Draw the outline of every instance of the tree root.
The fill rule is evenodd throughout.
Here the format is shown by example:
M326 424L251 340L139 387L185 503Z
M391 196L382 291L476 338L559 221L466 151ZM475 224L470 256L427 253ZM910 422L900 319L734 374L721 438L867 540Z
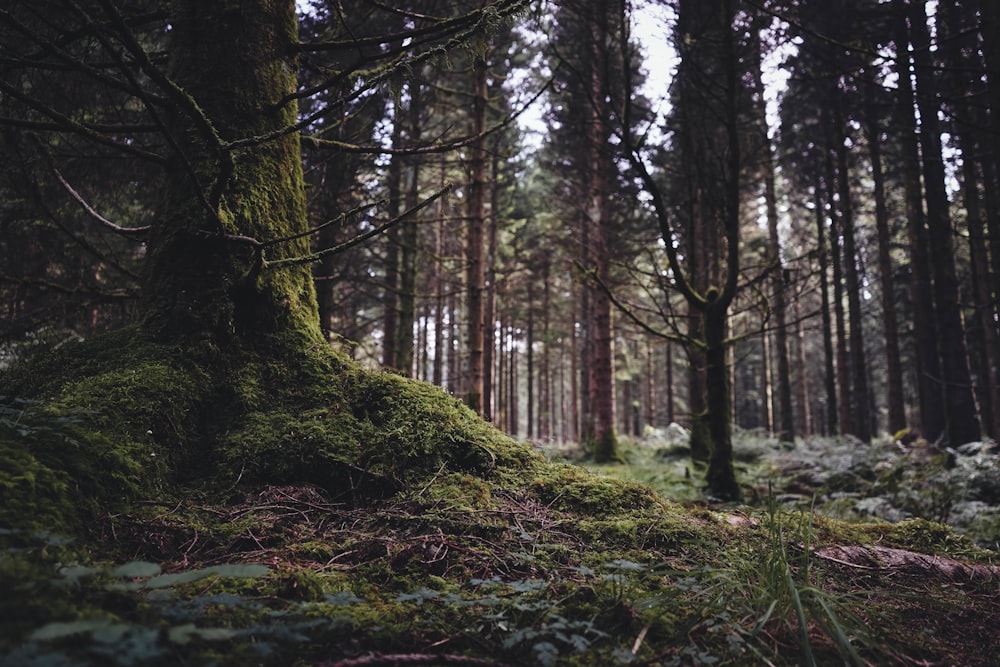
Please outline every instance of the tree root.
M931 576L953 583L963 583L978 579L995 579L1000 581L1000 567L996 566L963 563L943 556L936 556L898 549L878 546L831 546L813 551L813 555L821 559L859 569L876 570L891 570L916 575Z
M412 665L455 665L475 667L514 667L511 665L491 660L451 654L376 654L368 656L344 660L333 663L319 663L314 667L408 667Z

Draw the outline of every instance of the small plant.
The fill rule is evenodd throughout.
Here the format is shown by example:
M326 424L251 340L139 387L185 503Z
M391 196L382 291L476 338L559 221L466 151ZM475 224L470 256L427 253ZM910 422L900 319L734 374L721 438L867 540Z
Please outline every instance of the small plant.
M801 554L796 561L789 553L789 543L772 489L769 487L766 508L766 517L769 547L761 562L760 570L762 590L768 603L767 609L757 622L750 636L756 637L772 619L786 616L781 611L787 607L794 615L802 664L812 667L818 664L814 652L810 635L810 620L814 620L833 641L844 664L861 666L865 664L855 648L849 634L834 610L835 604L828 594L810 583L810 562L813 510L801 512L797 533L802 540Z

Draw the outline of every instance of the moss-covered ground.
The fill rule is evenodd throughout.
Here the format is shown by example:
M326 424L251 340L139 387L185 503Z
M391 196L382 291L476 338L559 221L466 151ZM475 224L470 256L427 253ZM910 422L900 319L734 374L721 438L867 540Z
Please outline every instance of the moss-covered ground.
M239 364L218 349L164 348L128 331L67 349L5 375L0 409L0 665L374 665L437 664L524 665L993 664L1000 653L1000 581L991 552L940 524L918 519L894 523L851 523L779 505L780 492L768 493L757 507L711 505L688 492L683 503L668 500L645 484L545 459L531 447L501 436L440 390L388 374L367 372L323 351L277 364L244 353Z

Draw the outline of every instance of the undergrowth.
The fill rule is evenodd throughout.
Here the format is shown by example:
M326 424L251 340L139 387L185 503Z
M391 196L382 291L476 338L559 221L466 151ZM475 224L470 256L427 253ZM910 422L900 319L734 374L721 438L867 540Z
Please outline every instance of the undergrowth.
M623 444L629 464L596 467L598 474L571 463L547 463L531 447L505 438L437 389L391 376L302 360L302 369L247 365L223 384L166 365L148 381L127 372L97 380L84 371L61 393L0 401L0 443L8 452L0 479L4 503L0 550L0 666L285 665L391 664L398 653L424 660L476 660L479 665L695 665L891 664L921 661L976 665L1000 649L992 555L946 527L927 521L851 524L824 517L801 503L807 493L786 483L781 460L792 450L746 439L739 451L741 472L759 506L709 506L698 494L701 471L685 462L682 445ZM832 556L820 547L844 545L917 548L942 563L957 558L986 565L961 580L898 568L885 575L877 564L858 565ZM171 372L182 374L192 393L156 411L145 404ZM144 407L132 414L119 405L110 417L97 402L80 405L82 388L96 387L120 402L133 393ZM906 473L864 458L878 480L905 496ZM161 460L186 461L200 446L209 465L199 474L179 475ZM182 440L184 452L155 457L173 438ZM818 485L808 499L821 511L827 497ZM981 493L988 484L967 482L960 493ZM664 499L684 484L686 504ZM964 638L973 637L984 655L970 655Z

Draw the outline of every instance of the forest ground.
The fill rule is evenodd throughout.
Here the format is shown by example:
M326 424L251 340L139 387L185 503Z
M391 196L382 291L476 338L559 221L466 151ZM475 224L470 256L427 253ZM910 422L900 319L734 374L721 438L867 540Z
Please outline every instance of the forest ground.
M686 457L682 433L675 429L625 445L628 465L590 467L563 460L573 452L549 450L547 460L515 443L465 431L497 464L490 470L435 463L429 474L379 496L346 498L309 483L234 484L221 493L205 486L181 486L100 514L74 541L46 531L0 530L0 666L157 665L707 665L722 664L991 665L1000 653L1000 572L995 548L997 459L986 447L959 453L952 468L940 465L933 452L901 449L889 441L865 447L849 440L811 440L785 446L762 434L740 433L735 441L748 503L715 505L699 495L700 475ZM453 399L386 378L364 381L367 395L407 406L404 417L415 424L427 415L461 425L467 414ZM18 418L23 431L49 437L62 426ZM928 509L964 532L927 520Z

